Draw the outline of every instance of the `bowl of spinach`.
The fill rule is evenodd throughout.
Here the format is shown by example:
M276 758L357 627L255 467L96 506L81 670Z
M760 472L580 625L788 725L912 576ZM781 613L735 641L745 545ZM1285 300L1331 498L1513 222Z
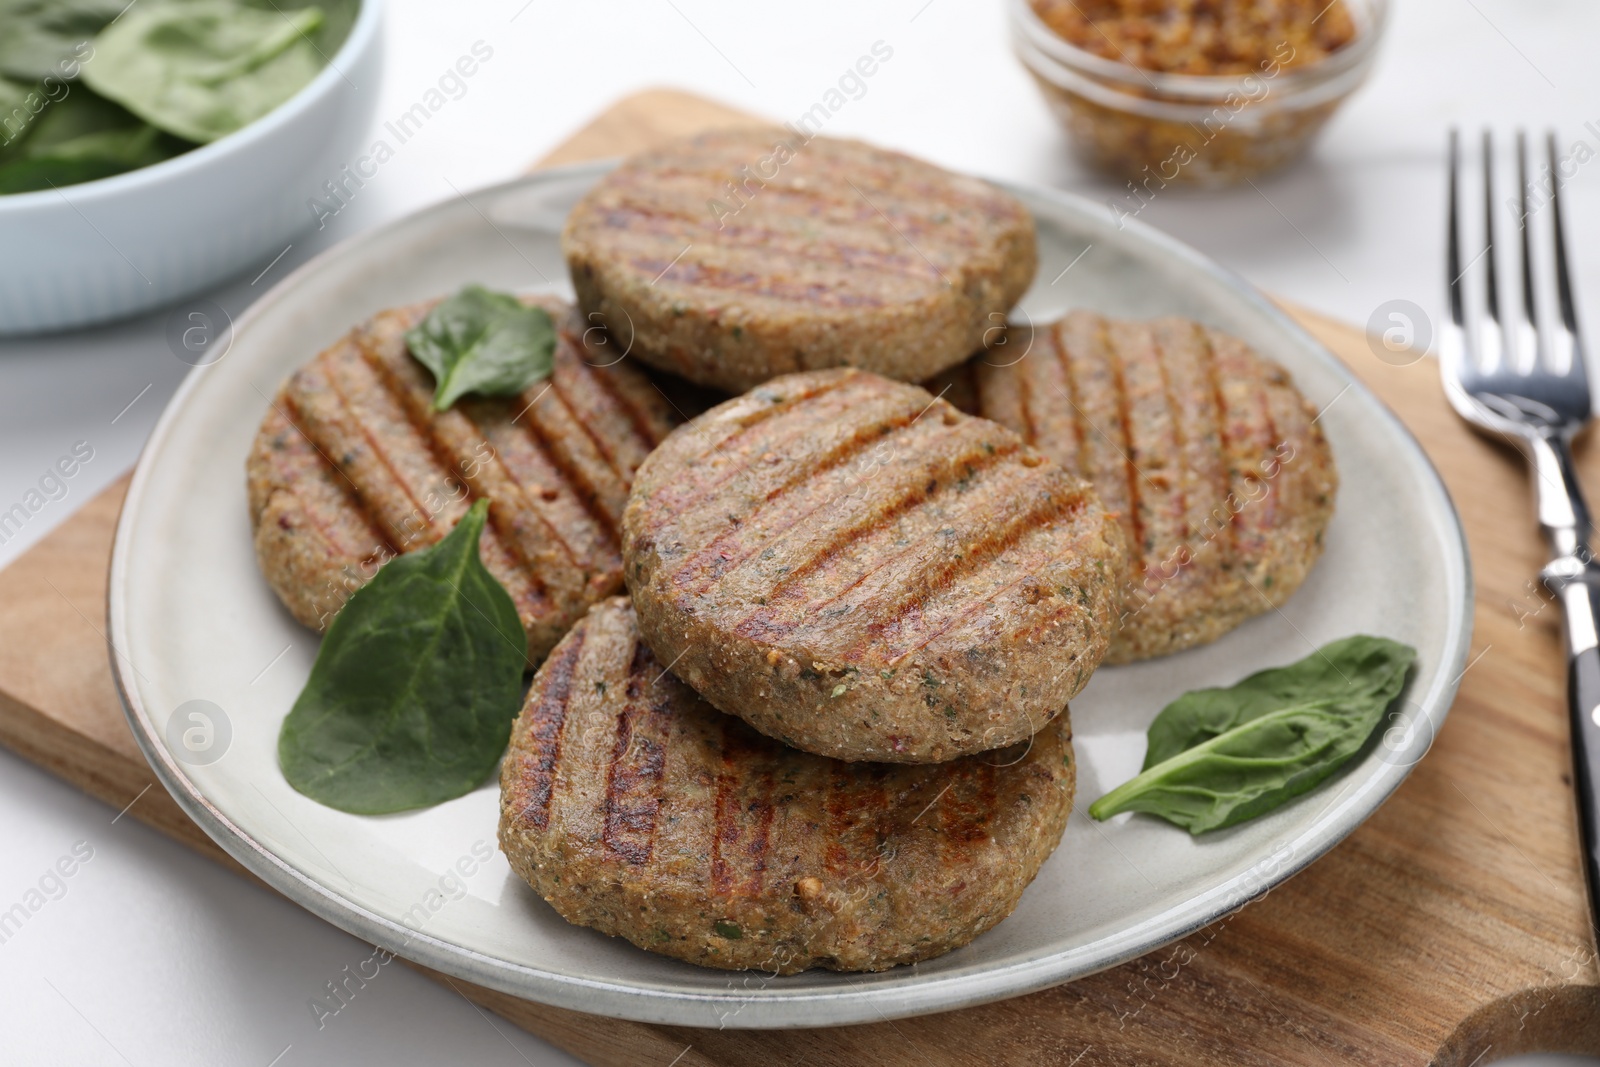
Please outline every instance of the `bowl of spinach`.
M168 303L272 257L318 218L308 206L358 153L372 116L380 74L379 0L98 0L0 0L0 242L11 254L0 260L0 335L89 325Z

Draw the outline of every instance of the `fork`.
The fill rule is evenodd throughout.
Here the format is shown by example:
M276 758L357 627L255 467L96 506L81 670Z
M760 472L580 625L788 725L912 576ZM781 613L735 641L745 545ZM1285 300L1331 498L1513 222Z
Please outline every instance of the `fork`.
M1510 440L1526 454L1534 475L1539 524L1553 556L1539 576L1563 608L1569 660L1568 689L1575 771L1574 778L1592 920L1600 934L1600 691L1600 566L1589 547L1594 530L1572 458L1571 441L1590 421L1593 403L1573 296L1571 273L1564 240L1555 134L1548 135L1553 266L1559 324L1543 330L1539 281L1531 239L1527 143L1520 131L1517 138L1520 221L1520 315L1511 330L1502 322L1495 244L1492 138L1483 134L1484 250L1462 266L1460 164L1457 133L1450 131L1447 256L1450 320L1441 333L1440 362L1444 390L1458 414L1477 428ZM1469 322L1465 276L1480 259L1485 262L1481 304Z

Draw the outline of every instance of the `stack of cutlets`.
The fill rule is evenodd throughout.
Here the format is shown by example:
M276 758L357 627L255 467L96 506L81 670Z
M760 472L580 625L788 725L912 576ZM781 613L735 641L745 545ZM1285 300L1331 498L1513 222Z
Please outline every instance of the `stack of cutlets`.
M395 342L420 309L381 315L291 378L268 417L250 469L258 551L275 588L303 622L320 624L314 592L442 535L475 497L493 500L482 555L519 604L538 668L503 764L500 842L514 869L565 918L666 955L720 968L878 970L951 951L1005 918L1059 842L1073 804L1074 768L1067 704L1102 662L1136 660L1204 643L1289 596L1319 553L1337 478L1313 413L1284 373L1235 340L1191 321L1117 322L1084 311L1025 334L1003 324L1036 271L1033 221L1021 203L990 185L862 144L753 128L678 141L623 163L574 207L563 237L578 301L550 380L509 401L467 400L441 415L427 410L427 377ZM681 390L648 378L636 363L735 396L688 419ZM460 491L440 510L419 499L440 484Z

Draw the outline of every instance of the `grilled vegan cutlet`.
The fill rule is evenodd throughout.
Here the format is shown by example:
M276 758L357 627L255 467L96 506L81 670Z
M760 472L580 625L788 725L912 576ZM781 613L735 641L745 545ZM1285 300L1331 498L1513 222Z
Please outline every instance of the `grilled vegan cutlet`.
M510 593L528 633L530 662L537 663L589 606L623 587L618 527L631 480L644 457L674 426L671 409L642 373L625 362L601 368L615 356L584 350L583 328L561 301L539 300L560 325L552 375L513 399L464 398L445 412L432 412L433 377L407 350L403 334L424 317L431 304L384 311L353 330L292 375L271 402L246 466L257 559L271 586L296 619L320 632L352 593L393 556L438 542L479 496L491 499L490 522L481 539L482 561Z
M930 384L963 409L1006 425L1068 470L1093 483L1106 507L1117 513L1133 558L1122 611L1106 662L1140 660L1208 643L1250 618L1287 601L1320 556L1337 489L1337 471L1314 409L1296 389L1287 372L1226 333L1177 317L1125 322L1078 310L1052 325L1009 330L1005 343Z
M570 213L562 241L581 309L598 317L638 358L691 381L736 394L784 373L845 366L862 368L916 382L962 361L996 328L1033 279L1037 261L1033 220L1021 202L986 183L859 142L799 135L785 128L709 132L634 156L598 182Z
M629 601L617 597L597 605L560 643L535 678L502 766L500 842L513 868L568 921L628 940L650 951L714 967L788 974L814 967L864 972L929 958L964 944L1006 917L1059 841L1073 804L1074 768L1067 715L1059 716L1024 745L934 766L845 763L787 748L709 706L672 674L641 639Z
M640 467L623 521L626 575L646 640L655 653L714 706L795 747L839 759L935 763L1025 739L1059 714L1100 662L1110 638L1125 562L1121 530L1089 487L996 423L966 416L921 389L861 371L835 370L785 376L711 410L677 429Z

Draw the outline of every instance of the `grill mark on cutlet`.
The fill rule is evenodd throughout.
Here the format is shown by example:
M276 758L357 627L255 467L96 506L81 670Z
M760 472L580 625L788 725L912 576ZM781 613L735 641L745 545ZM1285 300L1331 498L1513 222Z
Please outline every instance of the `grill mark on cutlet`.
M363 507L348 476L325 456L296 420L297 412L291 399L283 392L273 404L273 417L282 424L275 432L284 440L284 446L265 449L274 477L271 493L288 493L325 543L340 553L366 560L386 551L396 551L383 526ZM314 478L324 486L329 497L326 509L311 499L309 479ZM353 545L336 527L359 527L346 531L359 542ZM263 504L270 504L270 495Z
M856 521L840 527L802 563L793 568L771 587L766 604L732 625L733 632L748 639L767 640L779 638L806 624L814 613L839 600L885 568L905 558L923 556L940 530L932 524L921 540L882 557L838 592L820 601L808 604L806 614L786 621L778 619L779 602L790 598L790 590L821 568L836 559L857 541L881 531L948 490L956 480L950 476L957 471L970 471L969 477L977 476L1011 458L1020 448L1015 442L1007 442L987 449L980 442L936 470L931 470L911 484L897 497L877 504ZM796 590L803 597L804 588Z
M547 388L534 384L542 390L526 407L524 416L518 420L528 441L544 458L560 479L569 487L580 504L602 530L608 544L620 545L620 514L616 514L602 502L603 491L580 468L570 449L562 447L564 435L572 431L572 423L582 424L569 407L552 380L543 384ZM561 427L547 427L539 408L547 403L560 409L549 417L564 421L568 425ZM588 430L579 430L587 437Z
M381 448L376 446L369 428L354 412L329 365L340 348L356 346L352 334L293 375L283 391L287 403L299 416L297 424L319 453L327 457L331 451L341 457L335 465L351 487L363 511L372 517L391 547L398 552L406 551L416 539L416 532L406 531L391 510L375 503L383 489L353 464L359 453L350 449L364 450L382 473L374 475L411 505L400 519L407 519L422 511ZM333 408L328 411L315 410L319 400Z
M721 265L681 259L674 263L671 248L664 245L658 253L636 253L627 260L630 268L643 275L663 275L663 283L679 291L689 289L709 293L725 293L810 304L830 308L881 308L890 303L883 287L846 286L822 280L823 272L801 266L792 274L775 274L770 270L773 257L783 254L781 246L787 244L795 254L815 255L809 243L773 240L746 256ZM828 276L843 271L878 279L886 275L945 286L935 269L913 252L895 253L838 249L830 253Z
M927 636L911 645L897 645L891 639L903 632L902 620L926 618L924 606L943 592L959 577L989 563L1033 533L1057 522L1064 524L1074 521L1087 505L1088 496L1079 489L1066 497L1054 496L1018 515L1012 516L999 528L957 559L940 567L936 580L922 584L925 592L910 594L888 614L891 622L868 627L873 640L885 642L888 659L892 661L923 648L956 628L995 600L1006 595L1034 575L1037 565L1053 557L1053 546L1017 567L1018 576L984 600L970 603ZM1074 609L1088 613L1085 606L1073 604ZM863 648L859 646L853 651L858 656Z
M685 592L705 592L712 583L734 570L761 551L778 543L783 535L838 498L824 496L812 506L795 511L788 521L769 530L765 539L752 543L744 553L723 558L721 553L739 542L739 535L747 528L755 526L762 515L779 511L778 504L797 490L814 484L818 478L843 466L869 448L893 441L915 421L915 416L902 416L863 427L838 447L811 465L786 478L733 527L710 542L706 548L687 558L669 577L680 587L686 587L697 578L702 579L696 588Z
M1247 524L1254 534L1251 540L1252 556L1258 560L1266 554L1267 541L1274 529L1278 487L1275 480L1269 480L1261 476L1258 458L1252 457L1252 463L1246 470L1245 477L1246 483L1258 483L1265 488L1261 499L1245 505L1244 510L1253 512L1252 521ZM1260 376L1255 376L1255 386L1251 396L1259 408L1261 426L1266 436L1259 443L1258 455L1263 458L1274 451L1278 443L1276 422L1272 414L1266 385Z
M860 424L865 446L872 444L873 425L888 431L907 410L907 397L890 391L833 393L825 403L812 410L794 412L788 420L770 427L770 437L755 437L740 447L754 459L741 465L709 493L667 517L681 531L693 531L708 540L712 535L706 524L723 530L732 518L730 507L759 507L748 502L766 499L789 482L803 493L810 492L839 468L828 462L831 456L847 461L856 447L854 430L842 437L832 432L838 427ZM818 478L807 477L812 469L826 464Z
M1162 355L1160 335L1155 323L1112 321L1108 328L1122 371L1128 412L1127 429L1130 457L1137 457L1140 511L1144 540L1140 548L1143 558L1143 575L1135 575L1135 589L1149 593L1149 582L1137 580L1151 575L1159 582L1178 576L1175 571L1169 574L1164 565L1186 538L1183 441L1174 399Z
M988 228L998 216L1012 214L995 194L977 185L964 186L941 178L918 177L919 170L896 165L887 167L843 153L833 153L826 166L789 171L793 177L807 181L804 187L760 182L761 199L768 205L784 205L768 213L775 220L816 217L818 206L845 208L852 217L877 214L853 191L836 193L833 178L841 168L850 171L853 184L880 205L886 200L901 213L902 223L913 220L926 225L934 214L944 214L965 223L961 228L945 224L945 229ZM707 185L718 187L739 177L722 157L708 155L676 165L653 158L617 171L610 179L617 209L646 211L690 222L697 228L708 228L701 206L704 194L679 195L679 189L701 190Z
M643 866L650 861L662 798L661 788L670 733L671 700L663 696L652 702L647 699L650 678L655 672L655 659L644 642L636 639L626 684L626 704L617 716L616 735L606 775L602 839L606 846L632 866Z
M365 419L358 415L335 368L329 367L324 380L328 395L333 399L344 424L341 429L352 428L376 463L384 472L386 479L411 507L398 520L373 508L387 530L391 542L403 552L416 547L419 536L425 545L434 543L441 535L434 527L434 518L421 505L408 481L402 477L379 437ZM352 481L370 508L380 487L367 485L353 476ZM422 531L407 530L404 524L414 516L424 519L425 525ZM357 345L353 338L348 343L353 348Z
M622 491L622 503L625 507L626 489L630 479L617 455L617 447L623 443L608 440L590 414L576 402L573 387L590 386L589 395L606 397L601 406L617 410L613 399L599 383L596 375L586 375L581 368L583 361L567 336L563 336L558 343L557 361L548 380L551 391L608 468ZM613 528L620 517L620 506L616 515L609 518Z
M395 367L387 366L374 350L374 330L388 323L382 313L353 336L354 358L334 366L330 378L350 414L414 507L414 513L426 520L428 546L443 538L471 505L475 487L462 476L449 456L449 445L442 440L439 421L418 416ZM502 582L521 612L534 619L548 618L557 608L549 587L529 564L521 545L507 535L493 507L479 549L485 566ZM459 499L446 499L436 512L426 508L409 476L442 476L431 490L443 490L453 481L464 491ZM406 440L402 434L387 435L377 432L367 419L359 417L346 386L364 386L363 408L374 421L402 425L411 430L415 440ZM400 454L413 447L415 453ZM341 369L350 380L342 380Z
M594 387L593 393L628 420L633 436L633 447L638 456L621 459L622 442L615 443L608 453L618 474L630 481L640 462L666 436L655 434L649 414L642 403L630 395L608 366L596 366L588 361L590 350L582 334L575 335L572 330L564 330L563 335L575 356L574 373L581 376Z
M829 777L827 797L823 804L829 823L822 855L826 872L848 886L851 878L871 874L880 858L874 848L870 861L865 859L867 850L862 846L881 839L882 819L888 808L889 795L885 783L889 775L889 768L883 764L839 763L837 772Z
M464 410L485 439L495 461L528 502L527 511L550 528L553 536L565 547L579 567L595 562L620 573L620 543L609 525L594 514L594 506L551 459L538 436L529 434L521 424L513 425L506 404L478 399L463 399Z
M996 816L995 805L998 794L997 781L998 767L995 761L1004 760L999 766L1007 765L1011 756L1006 749L998 753L986 753L975 759L968 766L960 788L953 788L939 799L934 814L941 832L942 858L952 866L963 865L973 847L986 839L990 833L990 822Z
M775 256L804 251L798 270L816 264L872 277L886 273L945 286L944 278L898 234L878 228L879 216L873 206L854 194L827 196L811 191L800 197L790 196L790 190L773 188L763 192L772 222L780 219L783 201L799 199L840 209L820 214L803 206L789 217L804 218L810 229L727 219L717 231L716 251L727 266L717 267L687 259L670 276L676 286L755 292L761 295L789 296L784 287L758 288L773 279L771 264ZM653 243L657 248L636 250L628 259L630 268L652 276L662 272L681 248L684 233L704 228L703 209L681 205L679 197L650 189L640 198L637 183L612 191L620 195L602 209L607 232L625 234L630 244ZM906 198L887 192L893 198L885 210L900 208L895 225L936 263L946 251L966 251L974 246L974 240L950 240L955 231L949 226L933 227L921 215L906 211ZM865 227L883 239L877 246L862 245L857 239ZM700 277L722 280L702 284ZM874 305L882 303L870 294Z
M1018 428L1021 436L1028 445L1033 446L1038 443L1039 437L1032 409L1030 381L1030 376L1024 373L1018 373L1016 383L1016 393L1018 413L1020 424ZM983 410L980 405L979 412Z
M750 838L745 850L745 859L749 866L749 873L746 883L746 891L753 896L759 892L765 879L771 840L771 829L775 813L773 801L774 780L768 763L760 777L756 798L749 803L746 812L755 816Z
M1084 466L1086 429L1084 415L1081 409L1078 388L1073 371L1073 362L1069 357L1064 334L1065 322L1057 322L1051 326L1047 332L1048 341L1062 374L1065 396L1068 404L1073 440L1073 463L1070 469L1085 481L1091 480Z
M1106 320L1100 319L1097 329L1102 349L1106 355L1114 389L1117 416L1122 438L1122 452L1129 504L1131 535L1129 549L1130 561L1134 564L1136 573L1130 577L1135 580L1143 576L1147 568L1144 525L1139 484L1140 473L1137 467L1128 393L1121 356L1110 338Z
M1083 480L1092 484L1124 535L1128 556L1137 555L1133 517L1136 513L1136 499L1130 499L1125 431L1112 423L1120 422L1118 389L1104 335L1107 319L1091 312L1074 311L1057 324L1061 345L1061 358L1073 392L1072 401L1083 435L1083 450L1078 458L1076 474ZM1137 580L1137 571L1123 576L1126 583Z
M1217 573L1223 558L1213 511L1227 499L1227 457L1220 452L1215 436L1215 400L1196 323L1165 316L1148 323L1155 346L1151 356L1156 362L1171 418L1174 463L1170 491L1177 508L1177 519L1155 546L1154 582L1146 582L1131 592L1123 606L1131 633L1120 635L1120 640L1158 649L1205 624L1213 606L1207 603L1208 593L1217 587Z
M624 498L631 475L623 474L600 445L586 421L559 387L554 371L549 379L533 383L501 410L517 409L504 424L509 434L519 434L529 456L542 468L537 488L569 496L592 524L609 555L620 558L620 507L608 507L603 489L581 471L570 440L575 426L578 434L590 441L618 483L611 495ZM564 364L568 354L561 351L559 342L557 356ZM547 418L559 425L546 426Z
M722 725L721 766L716 775L713 830L711 844L711 882L714 893L723 896L739 893L753 896L760 892L766 867L774 809L772 803L773 781L769 741L751 738L744 732L748 729L731 719ZM749 795L741 786L753 777L755 785Z
M1151 339L1173 441L1173 451L1171 477L1175 490L1177 512L1180 518L1178 543L1185 546L1191 536L1188 483L1191 472L1187 461L1187 438L1181 415L1181 409L1173 390L1166 351L1159 334L1152 328Z
M490 528L501 540L537 596L554 605L559 585L575 586L578 582L552 582L543 575L541 566L545 546L552 543L565 555L575 574L581 575L587 562L586 553L580 553L529 499L522 485L501 460L482 427L465 408L436 413L432 409L433 387L418 365L405 353L403 338L381 332L405 324L409 316L386 311L370 322L358 345L363 358L409 421L420 439L430 448L437 465L466 489L469 501L485 497L496 500L489 517ZM481 456L484 448L489 448L494 468L507 485L497 487L484 462L471 478L465 474L461 458ZM529 518L537 523L536 543L528 544L516 524ZM385 353L384 348L397 342L402 346L399 352ZM515 499L508 499L495 488L513 489Z
M668 482L657 489L648 500L648 512L662 511L672 521L709 499L716 491L760 460L760 454L751 449L754 454L748 463L729 464L704 482L698 482L690 475L677 482ZM780 401L768 404L751 412L727 434L705 451L707 455L722 452L730 443L759 432L763 425L781 415L792 415L800 405L822 398L860 380L857 376L841 375L824 382L820 388L799 396L785 395ZM802 424L799 430L779 438L776 444L781 445L806 435L810 427ZM673 494L684 494L679 500L668 500ZM773 442L768 442L765 452L773 449ZM701 431L697 429L689 436L698 437ZM764 386L751 391L758 394Z
M710 859L712 892L718 896L728 894L732 884L732 875L723 855L724 847L737 844L737 815L730 812L730 804L737 807L737 800L728 795L736 789L737 782L727 771L730 761L725 751L721 759L722 767L715 774ZM730 732L725 728L723 732L725 746Z
M1236 461L1228 424L1229 416L1213 339L1209 331L1200 328L1197 332L1203 353L1202 360L1212 393L1216 414L1216 428L1218 449L1224 460L1220 472L1219 499L1221 507L1230 512L1223 528L1226 532L1226 543L1217 546L1222 565L1216 573L1216 580L1221 581L1224 571L1232 569L1239 562L1238 539L1238 513L1233 511L1228 502L1231 492L1231 471Z
M542 831L548 825L551 799L562 746L562 734L570 704L572 679L587 635L588 626L580 625L541 667L539 678L543 687L531 718L527 734L533 743L529 752L522 757L528 780L528 802L518 817Z

